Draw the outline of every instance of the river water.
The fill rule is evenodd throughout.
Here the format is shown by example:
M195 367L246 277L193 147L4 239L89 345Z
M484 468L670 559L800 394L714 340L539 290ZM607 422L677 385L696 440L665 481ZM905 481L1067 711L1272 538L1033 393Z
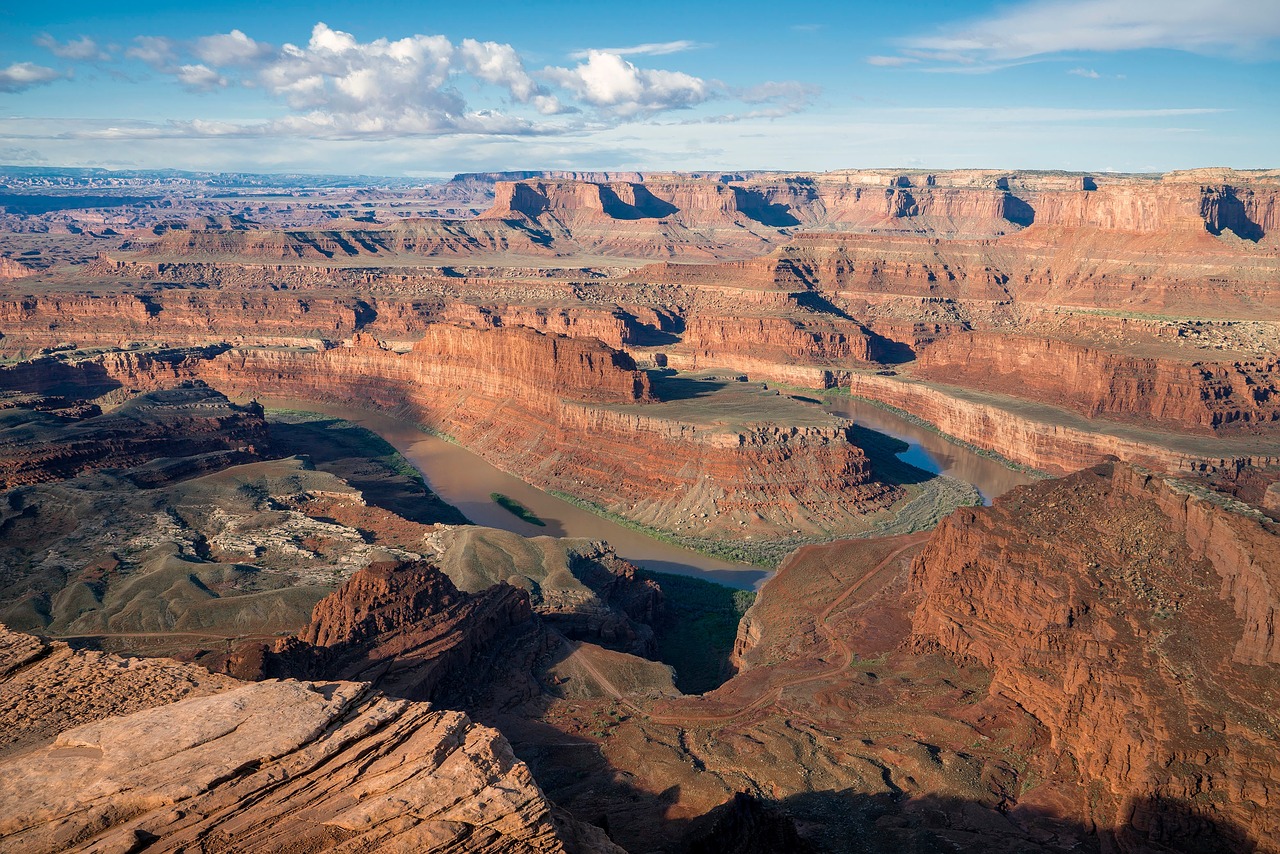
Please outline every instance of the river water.
M844 396L824 407L833 414L847 418L864 427L894 437L908 444L908 449L898 454L898 458L916 467L932 473L947 475L974 484L987 504L1013 487L1034 482L1034 478L951 442L932 430L911 422L863 400Z
M743 589L753 589L771 573L754 566L727 561L664 542L577 507L501 471L467 449L426 433L410 423L381 413L307 401L273 401L279 407L320 413L354 422L384 438L422 474L432 491L478 525L507 530L525 536L576 537L607 541L623 558L649 570L695 576ZM898 458L926 471L948 475L974 484L988 502L1014 485L1031 482L1031 478L945 440L937 434L860 400L846 399L828 406L829 411L910 444ZM491 493L501 493L517 500L547 524L543 527L523 521L491 500Z
M644 569L700 577L740 589L753 589L771 573L758 567L731 562L663 542L570 504L498 469L467 449L426 433L411 423L379 413L307 401L268 401L268 405L344 418L379 435L399 451L423 476L432 491L478 525L502 529L526 536L573 537L607 541L619 555ZM490 499L493 492L514 498L546 523L545 527L525 522Z

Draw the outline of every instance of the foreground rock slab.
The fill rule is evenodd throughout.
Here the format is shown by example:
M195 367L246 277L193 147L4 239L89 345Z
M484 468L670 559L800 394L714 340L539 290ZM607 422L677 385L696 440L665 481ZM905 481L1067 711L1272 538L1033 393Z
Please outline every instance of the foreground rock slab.
M0 763L0 852L175 850L254 851L345 850L492 852L618 851L599 834L553 817L553 808L499 732L473 724L465 714L371 693L361 683L274 681L243 685L191 666L165 662L153 664L172 679L181 674L211 693L173 702L157 691L158 704L123 716L96 719L92 705L83 708L88 722L64 729L51 740L37 732ZM85 655L0 629L0 674L39 687L66 674L68 658L104 671L134 669L125 659L99 654ZM60 693L74 720L78 699L73 690ZM136 680L124 676L116 686L126 693Z

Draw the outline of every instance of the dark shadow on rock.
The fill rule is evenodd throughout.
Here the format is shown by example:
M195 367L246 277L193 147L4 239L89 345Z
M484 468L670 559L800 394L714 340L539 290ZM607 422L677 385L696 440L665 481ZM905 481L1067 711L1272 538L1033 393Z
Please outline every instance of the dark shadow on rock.
M1262 239L1264 232L1260 224L1250 219L1244 204L1228 187L1217 199L1215 215L1206 222L1207 229L1216 236L1220 236L1223 231L1229 230L1241 239L1256 242Z
M725 387L727 383L721 380L697 379L677 376L673 369L647 371L653 393L661 401L687 400L707 396Z
M1003 215L1006 220L1022 226L1030 226L1035 221L1035 212L1031 205L1011 193L1006 193L1003 197Z
M777 807L744 792L738 792L732 799L691 822L685 834L683 850L687 854L775 854L780 851L795 854L818 854L818 849L800 837L794 820Z
M73 364L69 364L57 358L41 358L0 369L0 390L62 396L77 399L91 399L123 387L122 383L111 376L101 364L86 361Z
M793 215L788 206L776 203L769 203L764 195L756 190L740 187L733 187L737 209L745 216L770 227L781 228L799 225L801 221Z
M429 490L421 477L393 468L391 462L395 457L395 449L378 436L364 428L336 418L322 418L294 423L274 420L269 423L272 453L281 456L307 456L316 468L339 476L361 492L367 503L421 524L441 523L454 525L469 524L465 516L457 509Z
M620 220L661 219L678 212L678 207L655 196L642 184L631 184L632 192L635 200L634 205L622 200L610 185L600 185L599 189L602 206L606 214L612 218Z
M873 361L883 364L903 364L914 360L917 356L914 350L909 344L885 337L873 332L870 343L870 354Z
M629 315L634 326L630 343L639 346L657 346L678 343L686 328L686 324L684 318L676 314L664 312L656 312L656 324L644 323Z
M937 474L919 468L903 461L897 455L908 450L911 446L902 440L854 423L849 429L849 438L851 442L864 450L869 458L875 479L883 482L901 485L922 483L937 478Z
M801 307L816 312L833 315L842 319L851 321L855 319L841 309L821 294L815 291L807 291L793 296L795 303Z

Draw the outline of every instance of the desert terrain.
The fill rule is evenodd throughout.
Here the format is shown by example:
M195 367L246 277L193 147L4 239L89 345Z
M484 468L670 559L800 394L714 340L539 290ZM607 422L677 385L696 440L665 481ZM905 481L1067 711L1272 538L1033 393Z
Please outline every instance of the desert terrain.
M976 170L464 173L442 182L198 173L166 174L0 169L0 796L0 851L375 850L633 852L1280 852L1280 439L1280 171L1207 169L1151 174Z

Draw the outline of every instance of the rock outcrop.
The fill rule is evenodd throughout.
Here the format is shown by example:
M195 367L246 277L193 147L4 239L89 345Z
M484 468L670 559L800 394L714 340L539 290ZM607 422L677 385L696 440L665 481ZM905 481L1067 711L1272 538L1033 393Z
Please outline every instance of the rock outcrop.
M473 526L448 527L435 538L441 551L438 566L463 592L478 593L502 582L527 591L535 614L571 639L594 643L652 659L656 652L653 628L662 614L663 590L653 581L639 577L637 568L619 557L606 542L548 537L525 538L506 531Z
M343 587L321 600L314 608L310 624L297 635L272 645L250 644L221 659L211 658L205 663L244 680L275 677L337 679L371 682L384 692L402 698L421 700L435 699L448 681L464 681L479 655L509 629L528 623L532 615L527 592L503 584L475 594L462 593L437 567L423 563L374 563L354 574Z
M0 696L36 690L48 703L35 705L38 715L55 706L66 713L54 732L26 738L23 751L0 759L0 852L151 850L425 850L448 852L563 852L570 837L579 851L619 852L601 833L558 818L529 773L497 731L473 724L466 715L368 692L366 686L347 682L265 682L243 686L185 664L132 661L24 640L0 629ZM4 730L10 738L29 722L9 704ZM92 694L80 686L86 678L96 686Z
M1152 358L1082 346L1056 340L1004 334L970 332L952 335L920 349L912 374L969 388L1001 392L1070 408L1090 417L1103 416L1142 420L1173 429L1227 430L1264 429L1280 420L1280 360L1229 363Z
M140 394L104 414L98 407L76 409L72 415L22 408L0 410L0 489L73 477L81 472L102 468L130 468L163 457L193 457L204 454L218 455L203 462L206 469L254 460L267 444L267 428L261 406L231 404L224 395L200 384Z
M1200 837L1209 845L1219 824L1241 827L1258 840L1275 840L1280 829L1269 696L1279 688L1274 627L1280 581L1280 532L1258 512L1202 490L1119 464L1105 464L1062 480L1014 490L989 509L959 511L940 526L913 566L910 590L921 599L913 617L913 638L918 649L939 649L992 670L991 694L1011 699L1046 726L1052 741L1036 760L1042 769L1073 767L1090 793L1073 807L1102 829L1117 827L1121 850L1148 850L1149 843L1185 844ZM1158 808L1160 802L1187 804L1177 817Z

